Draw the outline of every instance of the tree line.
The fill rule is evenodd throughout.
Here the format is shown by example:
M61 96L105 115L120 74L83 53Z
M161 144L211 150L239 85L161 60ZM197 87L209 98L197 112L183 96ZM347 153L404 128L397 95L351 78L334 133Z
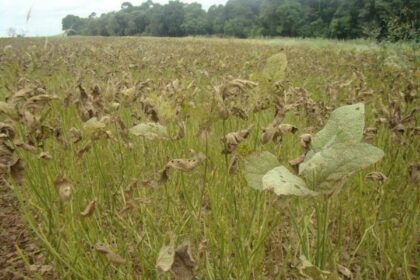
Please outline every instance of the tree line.
M187 4L176 0L162 5L149 0L137 6L127 2L122 3L120 10L98 16L93 12L86 19L75 15L68 15L62 19L62 28L70 35L129 36L138 35L161 36L172 36L205 35L232 36L241 38L267 36L310 37L315 37L345 39L366 38L395 41L402 40L420 40L419 30L420 26L419 14L420 8L420 0L228 0L225 5L213 5L207 11L198 3Z

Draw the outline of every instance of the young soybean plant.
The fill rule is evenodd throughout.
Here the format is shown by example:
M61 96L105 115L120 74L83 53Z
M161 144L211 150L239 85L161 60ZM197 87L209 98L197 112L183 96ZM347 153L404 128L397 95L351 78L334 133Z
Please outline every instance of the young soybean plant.
M319 196L323 205L324 211L319 208L316 200L317 221L318 231L315 264L323 270L325 263L325 242L328 226L328 218L329 200L332 193L338 192L349 175L378 161L384 156L384 151L367 143L362 143L364 124L364 103L358 103L353 105L344 106L333 111L324 128L314 135L311 144L311 150L306 153L304 161L299 165L299 176L294 175L285 166L278 166L278 162L275 156L268 152L264 152L251 155L247 160L245 171L246 180L251 187L260 190L272 190L276 195ZM309 258L307 250L303 253Z

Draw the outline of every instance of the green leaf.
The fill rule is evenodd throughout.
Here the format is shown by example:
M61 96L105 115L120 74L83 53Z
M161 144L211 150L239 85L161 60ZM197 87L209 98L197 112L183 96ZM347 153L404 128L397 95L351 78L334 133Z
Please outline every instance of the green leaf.
M314 153L312 157L299 165L299 175L311 180L316 184L328 181L337 181L349 174L364 168L380 160L384 156L384 152L380 149L369 144L363 143L348 143L342 144L340 143L324 149L317 153Z
M163 126L157 123L149 122L147 123L141 123L129 129L130 133L136 136L142 136L150 140L157 139L169 139L166 127Z
M277 53L267 59L265 67L263 70L263 73L264 77L272 82L276 82L280 80L284 79L285 73L285 71L287 67L287 58L285 54L283 53Z
M262 179L265 174L269 171L280 164L277 159L273 154L265 151L264 152L251 154L247 159L245 167L245 177L249 185L253 188L259 190L263 190L263 186Z
M364 103L358 103L351 105L343 106L332 112L330 117L323 129L318 132L312 139L312 151L317 152L327 146L338 143L358 143L363 139L364 121Z
M263 190L272 190L278 195L295 195L300 196L313 195L317 195L317 193L310 190L306 187L306 183L299 177L291 173L288 169L283 166L279 166L267 172L262 178Z

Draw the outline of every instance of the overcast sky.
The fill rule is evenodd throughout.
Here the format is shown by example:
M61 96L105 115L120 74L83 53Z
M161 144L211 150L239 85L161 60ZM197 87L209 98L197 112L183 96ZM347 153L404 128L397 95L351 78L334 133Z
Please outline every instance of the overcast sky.
M8 36L8 28L15 28L18 33L24 33L28 36L44 36L55 35L61 33L61 22L62 18L69 14L86 17L95 11L98 16L102 13L119 10L122 2L126 2L123 0L0 0L0 37ZM181 0L186 3L196 2L201 3L205 9L214 4L224 4L227 0ZM134 0L129 2L137 6L146 0ZM169 0L154 0L155 3L167 3ZM26 19L30 9L30 16L27 23Z

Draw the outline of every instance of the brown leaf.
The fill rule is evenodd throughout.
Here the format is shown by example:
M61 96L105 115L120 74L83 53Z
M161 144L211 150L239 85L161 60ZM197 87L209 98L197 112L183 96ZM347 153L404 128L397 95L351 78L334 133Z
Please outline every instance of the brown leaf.
M411 180L415 183L419 183L420 181L420 164L418 163L412 163L408 168L408 173Z
M24 161L22 159L18 159L17 161L10 166L10 171L11 177L15 180L18 185L21 185L23 182L24 175L25 165Z
M37 152L37 148L34 146L26 143L19 139L18 139L14 141L15 146L24 150L32 153L36 153Z
M72 127L69 131L70 135L70 141L74 144L75 144L81 141L82 139L82 134L80 130L76 128Z
M186 241L176 248L175 253L174 260L170 270L174 273L175 279L186 280L195 278L194 277L193 269L194 271L195 262L191 254L191 247L189 242Z
M91 142L89 142L85 144L82 148L78 150L76 155L78 159L81 159L85 153L86 153L90 150L92 146Z
M278 127L274 127L270 126L263 129L263 132L261 136L261 140L262 144L265 144L278 137L279 136L277 136L279 132Z
M96 251L105 255L109 261L115 265L120 265L125 263L127 261L119 255L110 250L109 248L104 245L100 243L96 243L94 247Z
M375 171L366 175L366 179L381 183L385 183L383 182L387 180L387 177L381 172Z
M303 154L301 155L295 159L291 160L288 161L289 165L294 169L295 173L298 173L299 171L299 164L303 162L305 158L305 155Z
M4 134L8 137L6 138L11 140L15 138L16 133L15 129L13 125L9 123L0 122L0 134Z
M65 178L62 176L60 175L55 178L54 183L55 186L61 199L66 200L70 199L72 192L73 187L71 183Z
M300 145L306 150L307 150L311 147L310 146L312 139L312 135L307 133L300 135Z
M223 143L224 141L225 147L222 153L229 154L236 150L237 145L247 138L248 137L253 126L250 126L249 128L238 131L229 133L222 138Z
M47 160L51 160L52 158L52 156L47 152L41 152L38 157L40 159Z
M352 279L352 275L353 276L351 271L347 268L342 265L338 264L337 263L337 268L338 272L342 275L347 279Z
M129 182L125 190L125 194L126 192L127 196L131 196L134 190L137 186L138 181L137 178L133 177L132 177Z
M289 124L280 124L278 127L279 130L283 135L287 133L291 133L293 134L299 129L293 125Z
M239 171L239 158L235 155L234 155L231 160L229 166L229 171L228 169L229 175L236 175Z
M80 214L82 217L89 217L93 214L95 209L96 209L96 200L91 200L93 201L90 201L88 205L85 208Z
M207 158L206 157L203 153L198 153L194 158L190 159L175 159L171 160L166 164L166 168L171 168L180 171L187 172L191 171L203 161Z

